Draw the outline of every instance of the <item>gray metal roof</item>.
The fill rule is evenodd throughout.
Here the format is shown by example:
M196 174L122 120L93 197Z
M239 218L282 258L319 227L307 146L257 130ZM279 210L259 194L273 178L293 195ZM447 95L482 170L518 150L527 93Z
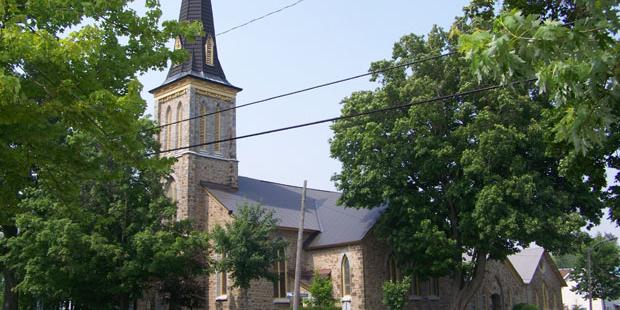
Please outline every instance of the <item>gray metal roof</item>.
M545 251L542 247L531 247L522 250L521 252L510 256L508 258L510 262L526 284L530 283L534 277L536 271L542 257Z
M384 208L366 209L354 209L338 206L337 202L341 195L341 193L312 189L307 189L305 220L304 229L318 233L306 247L310 249L353 243L363 239L379 218ZM299 222L299 211L301 199L301 187L286 185L239 176L238 181L239 189L232 189L213 184L203 183L210 193L227 208L234 213L242 206L247 203L252 204L259 204L268 209L273 210L281 228L297 229Z

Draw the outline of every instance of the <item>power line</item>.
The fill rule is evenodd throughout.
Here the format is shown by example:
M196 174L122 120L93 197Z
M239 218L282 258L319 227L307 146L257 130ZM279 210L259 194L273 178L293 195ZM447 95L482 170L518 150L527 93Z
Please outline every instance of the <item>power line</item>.
M306 0L298 0L298 1L283 7L277 10L268 13L262 16L253 19L245 23L231 28L225 31L216 34L216 36L220 36L235 30L241 28L270 16L281 12L285 10L293 7Z
M151 130L159 129L181 123L213 115L254 105L290 96L314 90L357 79L364 77L397 69L441 58L455 55L458 52L450 52L443 54L421 59L389 67L384 69L376 70L361 74L326 83L313 86L299 90L290 92L283 94L259 100L225 109L196 116L172 122L151 128Z
M538 80L534 78L531 79L516 81L506 84L495 85L457 93L433 98L385 108L336 117L280 128L241 136L204 143L197 144L160 151L148 154L149 155L153 155L177 151L191 148L216 144L244 139L285 131L302 128L335 121L354 118L374 114L407 108L412 106L425 104L455 98L466 96L493 90L512 86L520 84L530 83Z

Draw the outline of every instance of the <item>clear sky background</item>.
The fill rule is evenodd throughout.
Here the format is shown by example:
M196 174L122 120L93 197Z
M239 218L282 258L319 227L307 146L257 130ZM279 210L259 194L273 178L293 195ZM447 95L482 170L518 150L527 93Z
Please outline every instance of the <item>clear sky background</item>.
M217 41L220 60L229 81L234 85L245 89L237 96L237 105L366 72L371 62L390 58L393 45L404 35L412 33L423 35L429 32L433 25L439 25L447 30L469 0L306 0L297 6L257 22L218 37ZM312 188L335 190L331 177L341 169L340 163L330 157L329 140L333 133L327 124L237 141L240 175L270 181L300 186L305 179ZM237 134L241 135L328 118L340 115L340 102L354 91L374 89L379 86L366 78L237 110ZM212 0L213 4L216 32L221 32L291 3L296 0ZM149 103L148 113L153 114L153 97L147 92L163 83L167 72L148 72L139 79L146 86L143 96ZM181 0L162 0L163 20L177 19ZM606 222L599 230L620 234L620 228ZM144 1L137 1L137 7Z

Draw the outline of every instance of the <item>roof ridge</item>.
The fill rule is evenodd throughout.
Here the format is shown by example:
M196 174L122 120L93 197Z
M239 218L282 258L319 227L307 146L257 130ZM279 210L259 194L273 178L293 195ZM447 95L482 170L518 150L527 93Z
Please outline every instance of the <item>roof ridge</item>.
M261 182L267 183L284 186L302 189L302 186L297 186L278 182L272 181L268 181L266 180L249 177L243 176L239 176L239 178L243 178L250 179ZM321 192L331 193L338 194L343 194L340 192L314 188L306 188L309 190Z

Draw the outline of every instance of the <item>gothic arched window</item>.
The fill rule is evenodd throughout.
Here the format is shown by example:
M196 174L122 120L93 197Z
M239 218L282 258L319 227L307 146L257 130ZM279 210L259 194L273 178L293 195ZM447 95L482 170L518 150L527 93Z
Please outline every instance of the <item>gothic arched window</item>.
M177 189L175 180L171 178L168 181L165 188L166 195L171 201L176 202L177 202Z
M342 297L351 295L351 280L350 265L348 257L345 254L342 259L341 270L341 277Z
M227 272L224 270L217 270L216 275L216 295L219 299L220 298L226 297L228 290ZM225 259L226 255L223 255L218 258L221 259Z
M208 37L205 44L205 60L206 64L210 66L214 66L214 62L215 44L214 39L210 36L208 36Z
M274 273L275 271L277 281L274 282L274 298L278 299L282 299L287 297L287 277L288 279L287 272L287 268L285 250L281 249L276 252L277 259L274 265Z
M215 113L214 118L214 141L220 141L221 139L221 116L222 112L220 107L218 103ZM214 148L215 152L221 152L221 143L215 143Z
M181 49L182 47L182 42L180 37L176 37L174 47L175 50Z
M402 276L397 264L396 260L393 254L390 254L388 258L387 265L387 270L388 280L393 282L402 280Z
M165 124L166 126L164 132L163 146L164 150L167 150L171 148L171 128L172 118L172 114L170 106L168 106L165 117Z
M549 296L547 286L545 282L543 282L542 285L543 306L543 310L549 310Z
M182 146L182 140L183 136L182 129L182 122L181 122L183 118L182 104L180 102L177 107L176 122L176 137L175 148L178 148Z
M201 116L199 119L199 143L202 144L206 144L207 142L207 117L205 116L207 113L206 104L201 104L203 105L200 105L199 115ZM207 149L207 145L202 145L199 149L205 150Z
M429 280L428 288L429 290L429 296L438 297L439 297L439 278L435 277L434 277Z

